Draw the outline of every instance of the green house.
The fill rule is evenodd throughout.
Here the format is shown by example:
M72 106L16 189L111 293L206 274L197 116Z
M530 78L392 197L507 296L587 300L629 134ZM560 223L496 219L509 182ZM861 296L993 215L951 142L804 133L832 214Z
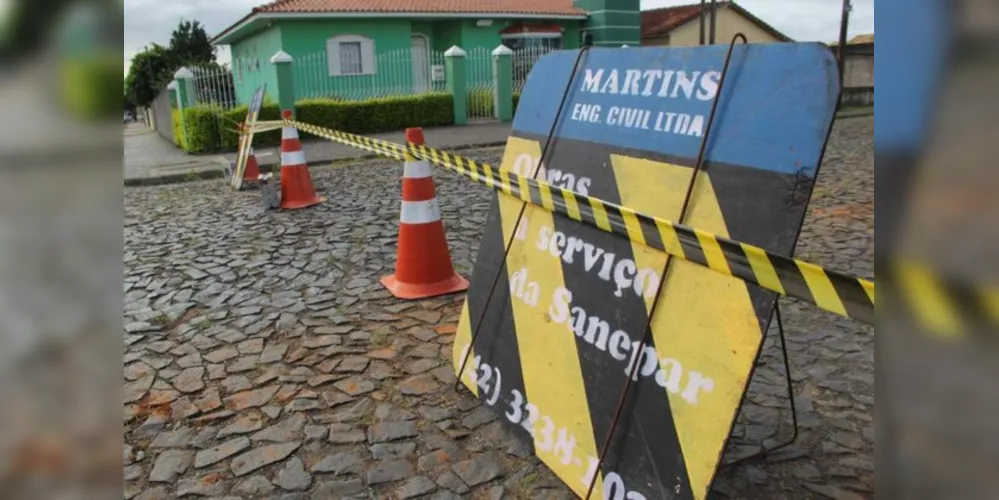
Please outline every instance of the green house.
M248 103L256 86L266 83L270 90L276 85L276 72L268 60L280 50L292 56L296 98L318 97L356 99L417 93L445 88L443 53L452 46L462 47L468 54L467 70L470 89L491 87L491 51L502 43L515 51L515 79L523 80L533 60L549 50L578 48L586 35L597 46L639 45L639 0L313 0L280 0L258 7L213 38L212 44L230 46L234 87L239 103Z

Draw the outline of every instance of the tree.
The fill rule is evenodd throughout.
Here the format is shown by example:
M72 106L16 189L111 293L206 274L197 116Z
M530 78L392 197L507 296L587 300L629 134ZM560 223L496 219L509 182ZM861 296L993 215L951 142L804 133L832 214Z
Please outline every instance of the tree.
M131 96L136 104L142 107L148 107L164 87L168 84L177 68L173 64L171 55L166 47L154 43L133 57L129 72L125 80L125 93Z
M188 65L205 65L215 62L216 56L214 47L210 44L209 37L203 26L199 21L189 21L181 20L177 28L173 30L169 44L169 49L172 60L177 68Z
M189 21L181 20L177 27L172 33L169 46L165 47L154 43L146 48L134 57L125 81L125 91L139 107L148 107L164 87L171 81L176 70L185 66L214 66L216 56L207 33L199 21Z

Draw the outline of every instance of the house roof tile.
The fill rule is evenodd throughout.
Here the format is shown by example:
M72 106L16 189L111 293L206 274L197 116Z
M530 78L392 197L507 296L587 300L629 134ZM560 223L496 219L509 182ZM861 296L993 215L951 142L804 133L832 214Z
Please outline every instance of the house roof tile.
M543 16L571 16L585 19L586 11L573 7L573 0L375 0L277 0L254 8L245 16L213 38L211 43L218 43L226 38L241 25L258 16L276 15L355 14L371 14L375 16L382 14L425 14L430 15L439 14L443 17L450 15L472 14L516 16L520 15Z
M254 8L253 13L312 13L329 12L416 13L484 13L578 15L585 15L585 11L573 7L572 0L547 0L543 1L533 0L279 0Z

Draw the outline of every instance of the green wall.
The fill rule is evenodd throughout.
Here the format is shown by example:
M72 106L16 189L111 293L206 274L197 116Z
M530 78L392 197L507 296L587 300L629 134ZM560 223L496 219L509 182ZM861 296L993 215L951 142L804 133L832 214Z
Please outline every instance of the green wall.
M277 84L276 73L269 60L282 46L281 32L278 26L274 26L244 39L231 46L233 63L234 83L237 98L239 102L245 104L249 103L256 88L262 84L267 84L268 94L273 96ZM241 82L239 72L234 62L237 58L257 60L259 64L250 65L243 63Z
M592 34L595 46L601 46L618 47L624 43L634 46L640 45L640 0L574 0L573 6L591 13L584 25L586 31Z
M353 99L375 97L391 89L401 91L413 88L412 71L408 61L412 29L410 19L344 19L340 20L297 20L281 21L284 50L292 56L295 78L296 96L300 98L319 95L328 96L340 96ZM338 35L358 35L373 39L376 62L376 73L371 75L329 76L326 49L327 40Z
M435 46L434 23L430 22L417 22L413 21L411 25L412 34L421 34L426 36L429 40L428 48L431 50L435 50Z
M484 27L480 27L476 26L476 19L463 19L461 23L462 43L461 47L467 51L480 47L488 49L490 52L499 45L501 40L499 33L505 26L504 20L493 20L492 26Z
M460 20L448 20L450 21L441 20L433 23L434 40L432 41L434 50L443 52L455 45L461 46L461 34L462 26Z
M260 59L259 69L243 69L243 80L235 76L238 100L245 104L251 100L254 89L265 82L270 90L276 88L276 72L268 60L280 49L292 56L296 98L303 98L321 95L341 96L354 99L379 96L390 93L405 94L413 89L413 78L409 52L412 32L427 35L432 51L443 52L455 44L469 52L468 71L469 83L491 87L491 53L501 42L500 31L518 21L495 18L490 26L476 27L476 19L411 20L390 18L374 19L282 20L260 32L231 45L233 58L247 57ZM327 63L326 40L339 35L358 35L373 39L376 61L376 74L330 77ZM573 49L579 47L581 21L553 21L563 28L563 49Z

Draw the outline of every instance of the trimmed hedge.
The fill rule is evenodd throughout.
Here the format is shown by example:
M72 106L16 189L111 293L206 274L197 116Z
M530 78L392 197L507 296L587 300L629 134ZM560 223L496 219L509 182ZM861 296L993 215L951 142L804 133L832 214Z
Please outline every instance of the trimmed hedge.
M223 112L221 136L221 149L228 151L238 149L239 134L235 130L238 124L242 123L245 118L249 107L245 105ZM279 128L278 130L261 133L254 133L253 142L254 147L280 146L281 138L281 132ZM261 106L257 120L262 121L280 120L280 111L277 105L268 103L265 98L265 103Z
M493 94L491 90L480 90L468 91L468 103L469 109L481 110L488 109L488 116L495 116L495 111L493 104ZM512 110L515 115L520 98L520 92L514 92L512 95Z
M430 93L416 96L394 97L361 101L345 101L333 99L313 99L299 101L295 104L297 120L311 124L357 134L365 134L398 130L410 127L429 127L453 124L453 99L449 93ZM238 135L233 129L246 118L247 105L225 111L213 105L201 105L184 109L188 140L186 144L177 143L187 152L194 153L222 150L235 150L238 146ZM281 130L276 130L254 135L254 147L280 145ZM279 120L281 115L278 106L266 102L261 108L257 120ZM175 138L184 137L179 132L179 113L174 109L174 122ZM312 135L300 131L300 136L304 138Z
M176 108L171 108L171 122L173 133L174 143L183 150L188 151L185 140L185 136L181 122L180 110Z
M317 99L303 100L296 103L296 116L299 121L319 126L357 134L365 134L398 130L410 127L427 127L453 124L453 100L449 93L431 93L416 96L394 97L361 101L346 101L331 99Z
M475 112L481 116L484 112L484 116L495 116L495 112L493 102L493 95L492 90L486 89L478 89L467 92L469 110L475 110Z

